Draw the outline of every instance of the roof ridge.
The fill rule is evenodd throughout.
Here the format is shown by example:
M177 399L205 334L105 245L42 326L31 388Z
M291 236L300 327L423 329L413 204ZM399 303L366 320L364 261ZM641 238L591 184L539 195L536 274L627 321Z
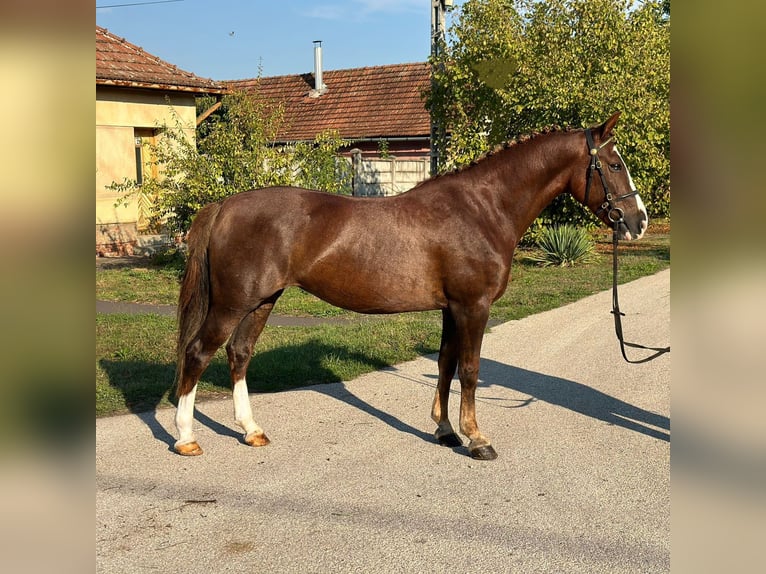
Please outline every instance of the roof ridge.
M107 35L121 43L124 43L128 41L124 38L116 35L107 29L108 28L101 27L97 25L97 29L101 31L105 35Z

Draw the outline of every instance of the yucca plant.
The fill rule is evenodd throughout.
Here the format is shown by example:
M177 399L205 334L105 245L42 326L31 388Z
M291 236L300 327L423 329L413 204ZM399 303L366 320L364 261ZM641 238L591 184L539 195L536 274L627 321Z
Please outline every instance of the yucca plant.
M580 263L592 262L595 257L595 244L584 229L565 224L543 229L536 241L537 250L526 258L543 266L570 266Z

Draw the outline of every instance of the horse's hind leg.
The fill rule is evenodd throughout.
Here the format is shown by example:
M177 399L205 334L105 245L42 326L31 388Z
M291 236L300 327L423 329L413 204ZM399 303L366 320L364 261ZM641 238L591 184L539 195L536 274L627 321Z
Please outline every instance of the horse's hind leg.
M442 311L443 325L440 350L438 360L439 377L431 412L431 417L438 425L434 435L438 442L443 445L453 447L462 445L462 441L455 432L448 418L448 405L451 382L455 374L458 362L458 355L457 332L453 316L447 308Z
M197 336L186 348L183 370L180 377L177 391L178 401L175 422L179 434L179 438L174 445L174 450L180 454L190 456L201 455L203 452L196 440L193 430L194 406L198 380L207 367L216 351L227 339L240 318L230 313L220 314L215 309L211 309L208 314Z
M265 325L269 315L280 292L245 317L235 331L226 347L230 370L233 389L234 415L236 423L245 431L244 442L251 446L265 446L270 442L261 428L254 422L246 380L246 371L252 356L253 348Z

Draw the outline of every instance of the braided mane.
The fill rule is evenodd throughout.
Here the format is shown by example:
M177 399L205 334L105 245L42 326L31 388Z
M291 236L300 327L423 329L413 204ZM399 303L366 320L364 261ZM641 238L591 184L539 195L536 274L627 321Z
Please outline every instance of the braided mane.
M556 125L552 125L544 128L538 131L527 134L520 135L515 138L496 145L493 148L477 157L468 164L457 168L447 173L455 173L463 171L468 168L479 163L492 156L498 153L514 147L520 145L527 143L539 137L554 133L567 133L575 130L572 127L562 128Z
M557 125L552 125L532 133L520 135L513 139L506 141L495 146L490 150L485 152L467 164L455 168L445 173L433 175L416 186L417 187L427 182L443 177L457 174L462 172L505 150L527 143L537 138L553 133L568 133L574 131L578 131L577 128L568 127L564 128Z

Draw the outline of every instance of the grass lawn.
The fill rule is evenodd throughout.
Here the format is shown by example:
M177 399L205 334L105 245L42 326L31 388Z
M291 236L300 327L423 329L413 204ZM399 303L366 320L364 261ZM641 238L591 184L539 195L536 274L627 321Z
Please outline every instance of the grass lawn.
M313 384L349 380L361 374L438 351L442 315L436 312L367 317L333 307L298 289L289 289L279 301L274 312L294 316L343 317L351 320L345 325L331 324L308 327L267 327L258 342L247 374L250 392L269 392ZM96 315L96 416L143 411L170 405L169 395L175 371L175 318L155 315ZM490 321L494 323L517 319L572 302L611 287L611 234L606 231L597 235L598 260L587 265L571 267L541 267L525 262L525 251L517 251L512 271L512 279L506 292L492 307ZM96 269L96 299L147 303L175 304L177 298L179 273L177 269L151 266L140 268ZM667 223L653 223L647 236L638 242L620 244L620 282L626 282L670 267L670 229ZM225 352L220 349L202 378L198 392L198 400L229 395L230 384Z

